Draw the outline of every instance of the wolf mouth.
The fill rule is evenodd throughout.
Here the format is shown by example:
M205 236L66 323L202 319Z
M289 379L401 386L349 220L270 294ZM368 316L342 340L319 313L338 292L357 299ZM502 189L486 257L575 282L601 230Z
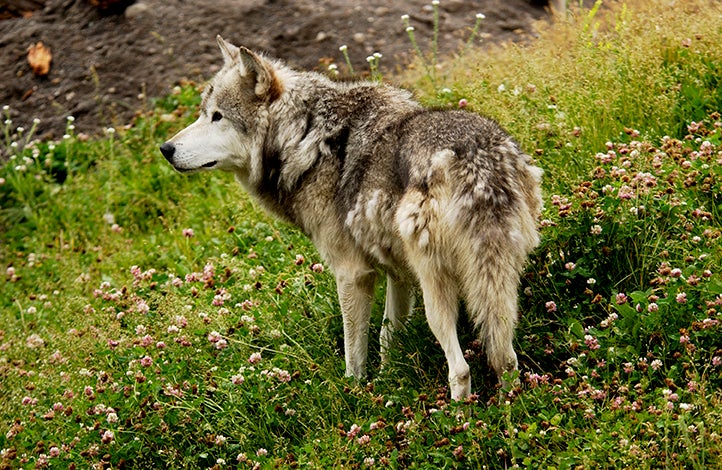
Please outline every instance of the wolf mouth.
M201 169L210 169L216 166L218 162L219 161L212 161L199 166L201 167L193 168L188 168L178 167L174 165L173 165L176 170L181 173L193 173Z

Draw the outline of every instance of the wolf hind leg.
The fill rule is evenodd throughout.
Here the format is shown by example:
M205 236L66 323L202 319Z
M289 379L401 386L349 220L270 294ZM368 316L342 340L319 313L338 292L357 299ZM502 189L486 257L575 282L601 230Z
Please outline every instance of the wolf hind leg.
M403 324L409 315L414 304L414 300L412 288L408 281L401 280L389 274L387 278L386 297L384 315L380 336L380 353L382 366L388 363L388 352L391 346L394 332L398 330Z
M447 360L449 371L448 375L452 400L459 400L469 396L471 392L471 384L470 369L465 359L458 339L457 324L459 301L459 293L452 276L437 270L419 270L419 279L424 301L427 320L431 330L440 344L445 354Z
M366 375L366 366L368 350L368 338L370 318L376 275L374 270L362 264L345 265L335 270L338 296L343 320L345 357L346 367L345 375L360 379Z

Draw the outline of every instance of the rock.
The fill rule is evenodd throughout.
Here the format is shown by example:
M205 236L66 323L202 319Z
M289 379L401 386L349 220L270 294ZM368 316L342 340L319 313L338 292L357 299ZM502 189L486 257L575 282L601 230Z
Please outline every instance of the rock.
M124 14L127 19L133 19L143 14L151 8L145 3L139 2L140 3L135 3L127 7Z
M444 10L449 13L457 13L465 7L465 2L462 0L447 0L440 4Z

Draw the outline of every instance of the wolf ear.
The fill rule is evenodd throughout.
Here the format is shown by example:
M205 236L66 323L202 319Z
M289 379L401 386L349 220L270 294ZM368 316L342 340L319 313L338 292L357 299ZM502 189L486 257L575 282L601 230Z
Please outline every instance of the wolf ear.
M241 45L239 49L240 61L243 68L242 75L255 80L255 94L260 98L272 102L279 98L283 90L283 86L275 72L274 66L269 62Z
M244 47L238 47L231 44L218 35L217 40L223 56L225 66L239 66L239 70L242 76L247 77L254 81L255 85L254 92L260 98L273 102L279 97L283 91L283 85L275 74L273 65L248 49Z
M238 62L240 54L239 48L226 41L219 35L217 35L217 41L222 53L224 60L224 65L229 65Z

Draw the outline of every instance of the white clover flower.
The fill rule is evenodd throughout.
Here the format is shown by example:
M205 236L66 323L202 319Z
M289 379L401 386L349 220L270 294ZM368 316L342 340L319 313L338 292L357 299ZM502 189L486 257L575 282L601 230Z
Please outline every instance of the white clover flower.
M348 50L348 46L346 45L342 45L339 47L339 51L344 52L346 52Z
M477 13L476 15L476 19L481 20L485 19L487 17L482 13Z
M28 336L26 340L26 344L28 348L34 349L42 347L45 345L45 341L37 334L33 334L29 336Z

